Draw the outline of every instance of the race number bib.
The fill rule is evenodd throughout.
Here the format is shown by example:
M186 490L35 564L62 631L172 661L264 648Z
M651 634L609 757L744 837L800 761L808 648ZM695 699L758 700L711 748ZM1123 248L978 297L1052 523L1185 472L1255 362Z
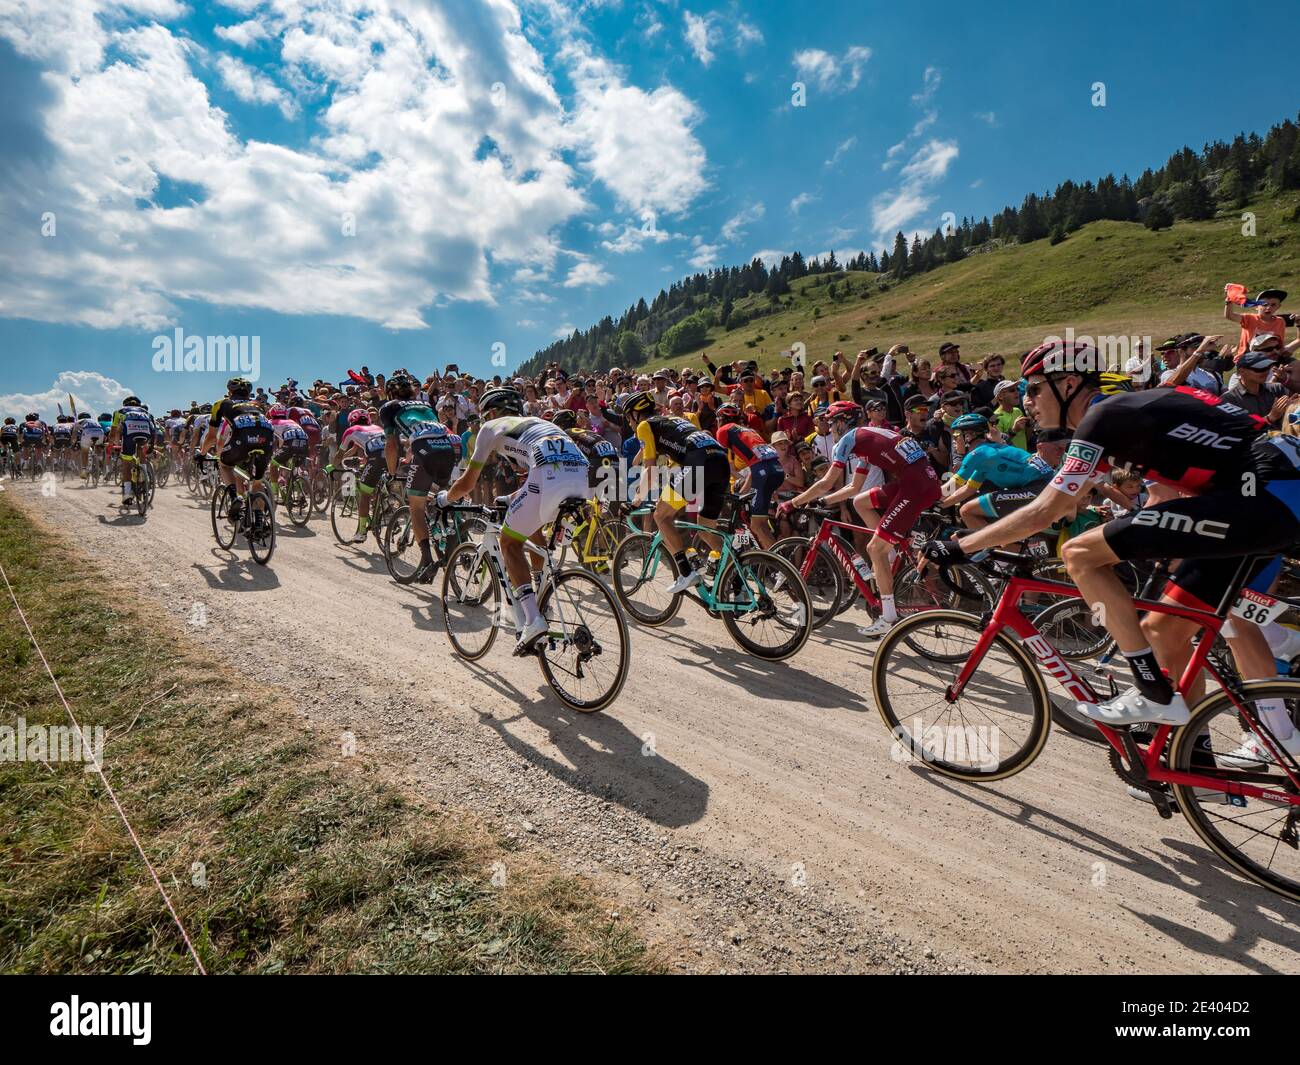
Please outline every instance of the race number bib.
M925 456L924 450L917 441L909 437L904 437L895 446L896 452L909 464L923 460Z
M1265 625L1287 609L1288 605L1265 594L1244 588L1231 609L1232 614L1258 625Z

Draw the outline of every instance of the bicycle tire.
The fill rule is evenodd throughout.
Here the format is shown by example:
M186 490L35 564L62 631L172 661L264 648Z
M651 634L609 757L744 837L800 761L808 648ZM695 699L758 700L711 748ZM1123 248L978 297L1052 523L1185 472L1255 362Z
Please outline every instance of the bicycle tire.
M444 569L441 596L441 607L445 632L457 655L468 661L477 661L489 652L497 637L502 600L501 583L493 567L486 558L478 558L479 545L473 543L463 543L449 555ZM453 625L453 617L462 616L469 618L479 616L478 611L487 611L488 631L481 646L474 646L458 637ZM470 594L475 587L474 581L479 582L478 591Z
M991 645L1007 656L1020 674L1007 685L994 677L982 678L978 669L956 702L949 701L948 691L961 668L957 661L941 661L921 652L921 661L913 667L895 657L895 652L927 626L941 625L946 633L965 630L972 646L985 633L982 618L960 611L938 610L917 614L895 625L876 648L870 680L878 711L899 749L942 775L961 780L987 782L1012 776L1030 766L1047 742L1051 727L1050 698L1036 663L1017 641L1003 631L996 634ZM992 722L991 743L978 732L973 743L968 729L990 726L972 723L974 711L957 705L968 699L977 683L983 683L991 693L996 688L1007 709L994 715L984 708L979 716ZM943 734L944 744L940 757L908 731L907 717L924 724L924 714L937 708L944 717L956 712L960 725L936 725ZM919 707L902 707L901 687L912 681L926 683L933 693L921 695ZM1001 757L1001 736L1023 720L1024 726L1015 730L1022 734L1009 758ZM953 750L977 750L982 753L977 765L961 764L947 757L951 742ZM1029 714L1023 714L1025 693L1029 696ZM969 652L959 658L962 665L969 659ZM957 706L955 711L942 709Z
M383 554L388 572L395 582L401 585L410 585L420 570L420 553L414 537L410 507L406 505L398 509L388 523L385 533ZM414 561L408 557L414 547Z
M654 535L641 533L631 535L623 540L616 549L612 565L614 591L624 610L639 623L654 627L661 626L671 620L680 610L682 599L681 593L670 597L666 606L656 609L633 600L631 596L645 589L653 589L655 582L663 582L659 569L666 566L669 582L676 580L679 574L676 562L661 540L653 558L648 556Z
M263 566L268 565L275 550L277 538L274 503L269 493L263 489L255 492L250 492L246 500L247 510L245 535L253 561ZM258 509L259 501L265 517L262 524L263 532L259 535L254 532L254 514Z
M352 483L353 490L350 494L342 482L339 489L332 497L330 505L330 524L336 540L340 545L351 546L356 530L356 521L358 498L356 487L357 483L354 479ZM340 528L340 522L351 526L351 530L345 535Z
M777 618L777 624L791 634L788 640L771 647L761 644L745 631L746 626L753 627L752 614L769 609L760 603L758 611L739 612L727 609L720 612L724 625L735 642L751 655L769 661L781 661L793 656L805 645L813 629L812 609L807 589L799 572L790 562L780 556L762 550L749 550L738 556L730 555L719 574L714 586L728 595L745 587L747 599L753 593L752 585L740 576L742 568L746 571L757 570L762 567L779 572L782 580L773 583L779 593L788 594L794 602L789 612L769 615ZM760 579L759 585L770 592L770 586Z
M774 543L770 551L791 563L800 573L808 590L813 616L813 629L817 629L836 616L843 593L843 586L847 581L837 561L825 544L817 544L817 555L806 576L802 576L808 552L813 542L808 538L795 535L783 538Z
M593 713L604 709L616 699L624 687L630 667L630 640L628 627L617 597L602 580L586 570L570 569L557 574L546 585L538 602L539 611L549 618L548 607L567 588L580 584L592 589L608 604L615 628L619 658L612 681L597 697L580 698L564 687L557 678L557 665L553 658L552 640L541 638L537 653L540 667L547 682L558 699L571 709L583 713ZM584 623L575 628L572 645L562 642L561 649L578 645L580 658L583 632L591 633ZM603 660L605 652L603 646L599 654L585 660L588 665L598 657ZM571 669L564 671L573 676L578 671Z
M227 551L232 550L238 534L238 529L229 523L228 518L231 504L236 496L234 486L220 485L213 493L210 506L213 534L219 547Z

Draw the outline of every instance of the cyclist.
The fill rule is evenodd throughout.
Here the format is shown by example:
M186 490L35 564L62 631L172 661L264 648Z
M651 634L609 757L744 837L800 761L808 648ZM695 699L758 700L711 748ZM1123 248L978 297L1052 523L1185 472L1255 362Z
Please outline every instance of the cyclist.
M608 440L591 430L578 427L578 415L574 410L564 409L554 413L553 423L567 432L589 463L589 484L593 491L602 497L602 501L618 502L619 493L617 470L618 449Z
M74 420L70 415L57 415L56 423L51 432L51 443L55 464L62 464L72 446L75 424Z
M861 410L856 403L841 401L830 407L830 419L838 434L843 426L847 428L836 442L831 467L819 481L791 501L781 505L780 514L824 496L827 503L853 498L853 507L867 525L875 530L866 548L881 602L881 615L860 633L870 638L884 635L898 619L891 566L897 545L905 540L920 515L941 498L940 484L922 446L915 440L891 429L872 426L854 426ZM882 471L886 483L863 491L870 467ZM845 487L832 491L846 476L845 471L855 457L863 460Z
M572 498L591 499L587 459L563 429L541 418L523 416L523 396L513 388L501 387L488 390L478 402L481 424L467 468L449 489L437 493L436 502L440 508L465 497L474 487L487 460L498 453L527 470L527 477L509 502L500 540L503 560L514 589L515 622L520 631L515 654L524 654L549 627L537 606L530 565L522 542L529 537L540 544L542 527L555 519L563 502Z
M30 412L26 417L20 429L20 437L22 445L22 455L25 468L39 459L42 453L49 430L36 412Z
M148 446L153 442L157 432L154 420L137 396L132 395L126 397L113 417L109 434L109 442L120 449L120 465L122 492L121 508L126 509L134 504L134 490L131 478L131 463L137 460L136 455L147 455Z
M227 381L227 397L217 402L212 408L207 432L200 450L209 457L213 454L225 428L229 426L229 436L220 455L219 475L224 486L234 485L236 480L234 466L242 466L249 475L252 491L259 491L268 466L274 433L270 422L252 400L253 384L245 378L236 377ZM228 516L231 524L237 527L242 517L242 497L237 491ZM263 520L260 514L254 516L254 522Z
M373 425L368 411L359 407L348 414L348 428L344 434L337 461L340 465L346 457L361 457L366 463L358 483L359 505L359 517L358 530L352 539L353 543L364 543L368 531L372 502L371 498L381 482L386 469L386 438L381 427ZM326 466L326 473L333 473L333 464Z
M990 422L983 414L970 413L956 417L951 426L952 433L962 435L966 452L952 480L957 488L941 501L941 505L948 508L960 506L960 515L967 528L980 528L989 522L1010 513L1034 500L1055 471L1044 460L1006 442L992 439ZM993 490L984 489L988 484Z
M406 486L413 530L421 553L421 564L414 580L423 583L431 582L437 567L432 554L427 512L427 498L430 490L450 483L452 473L461 455L461 437L439 421L415 379L404 371L396 371L386 382L385 388L388 401L377 411L385 442L384 456L389 475L396 477L403 444L409 445L410 455Z
M179 408L170 410L168 415L163 421L162 429L164 438L176 469L180 469L182 461L181 439L186 423Z
M700 486L699 525L716 527L730 479L730 463L726 448L711 435L684 419L655 415L656 401L653 392L644 391L631 394L623 403L622 414L640 444L639 461L642 469L632 506L637 508L648 494L651 477L648 471L662 454L677 468L670 483L662 491L654 513L656 524L678 567L679 576L666 591L674 595L696 586L704 579L704 572L694 569L686 552L684 539L676 524L676 514L688 505L682 491L690 481L698 481ZM714 532L703 535L710 548L719 549L722 541Z
M78 416L77 427L77 442L79 450L80 477L84 480L88 478L88 465L94 449L102 444L106 436L105 430L102 424L92 418L89 412L83 412Z
M1134 603L1113 568L1120 560L1180 558L1163 600L1212 610L1236 574L1241 556L1279 554L1300 539L1300 438L1264 435L1265 421L1218 397L1185 386L1132 392L1129 378L1104 372L1097 350L1083 343L1052 341L1032 350L1021 362L1030 412L1042 429L1072 429L1075 433L1058 471L1038 498L1013 514L959 539L932 543L926 554L940 562L961 561L968 553L1024 539L1072 512L1096 475L1119 465L1140 471L1161 490L1160 500L1072 538L1062 550L1067 569L1088 604L1104 612L1105 625L1131 666L1135 686L1100 706L1079 704L1086 715L1115 725L1149 722L1182 725L1189 717L1188 707L1160 666L1176 671L1188 659L1196 622L1162 615L1140 623ZM1233 650L1244 678L1271 678L1277 670L1260 628L1244 624L1234 627ZM1270 725L1280 741L1293 733L1284 709L1266 707Z
M751 520L750 527L762 548L769 549L775 541L769 514L774 493L782 487L786 475L776 448L742 422L742 412L736 405L728 403L718 408L715 413L717 428L714 435L727 451L733 465L738 470L736 492L745 491L745 482L756 492L750 507Z
M5 418L3 426L0 426L0 458L7 458L11 464L17 461L20 435L18 426L15 418L11 416Z
M274 478L278 496L283 488L283 478L280 471L284 469L295 470L307 460L309 452L309 436L297 422L290 419L290 413L283 404L276 403L267 410L267 417L271 424L276 446L270 464L270 469Z

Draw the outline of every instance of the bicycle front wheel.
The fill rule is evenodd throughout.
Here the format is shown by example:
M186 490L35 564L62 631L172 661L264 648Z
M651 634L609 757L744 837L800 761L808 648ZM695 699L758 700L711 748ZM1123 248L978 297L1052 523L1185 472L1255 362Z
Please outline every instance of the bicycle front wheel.
M229 520L230 510L236 496L235 487L226 485L219 485L213 492L210 507L213 533L217 543L223 550L232 550L238 533L237 529Z
M574 569L559 573L548 583L538 604L549 625L549 633L535 644L543 674L558 699L573 710L589 713L601 710L613 702L624 686L630 663L630 648L627 624L615 596L603 582L589 572Z
M790 657L804 646L813 628L812 610L808 591L797 569L785 559L766 551L752 550L729 558L715 584L715 604L730 635L743 649L759 658L776 661Z
M454 550L448 558L443 578L441 598L444 628L457 654L469 661L478 660L488 652L496 638L502 605L502 589L495 571L485 556L480 554L479 545L471 542L463 544Z
M1300 785L1294 764L1285 769L1261 751L1253 756L1241 749L1246 738L1268 751L1264 739L1276 750L1280 748L1274 735L1286 725L1279 715L1286 715L1294 729L1300 700L1300 682L1280 680L1251 681L1243 685L1240 706L1228 692L1218 692L1199 703L1187 724L1173 732L1168 758L1171 769L1210 778L1204 786L1172 785L1177 804L1192 828L1211 849L1245 877L1295 902L1300 902ZM1260 799L1233 792L1244 782L1274 791L1276 798Z
M654 548L655 537L649 534L633 534L624 539L615 551L613 563L614 590L622 607L638 622L651 626L663 625L673 618L680 609L682 596L668 593L668 586L679 577L676 562L661 540Z
M808 564L808 557L813 541L806 537L790 536L777 541L770 549L771 553L785 559L800 571L809 594L813 618L813 629L818 628L835 616L838 604L842 596L845 579L835 558L824 544L818 546L812 561Z
M344 545L351 545L357 529L357 482L353 475L346 473L338 491L334 495L330 504L330 520L333 533L338 543Z
M292 524L299 528L305 527L312 514L312 503L309 486L305 477L296 471L289 476L284 501L286 511Z
M895 755L901 760L914 758L945 775L962 780L989 781L1011 776L1027 767L1041 751L1051 730L1050 704L1046 687L1034 661L1018 642L1002 632L996 634L959 696L952 695L954 683L985 631L981 618L957 611L935 610L913 615L894 626L876 649L872 671L872 687L879 712L896 744Z
M393 516L386 527L383 553L389 573L397 583L404 585L410 584L420 569L421 553L414 534L409 506L403 506Z
M276 542L276 532L273 503L269 494L263 491L253 492L249 497L250 512L247 518L248 525L246 533L251 555L256 563L266 566L274 553Z

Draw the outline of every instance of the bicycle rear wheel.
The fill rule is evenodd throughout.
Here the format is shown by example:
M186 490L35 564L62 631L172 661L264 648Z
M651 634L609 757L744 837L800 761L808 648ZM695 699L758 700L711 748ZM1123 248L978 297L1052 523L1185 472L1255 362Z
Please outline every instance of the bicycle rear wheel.
M662 541L652 550L654 536L647 534L633 534L624 539L616 549L613 562L613 585L620 604L637 622L652 626L663 625L673 618L680 609L682 595L669 595L667 587L678 578L677 564Z
M268 564L274 552L276 544L276 530L274 516L274 507L270 494L264 491L258 491L250 494L248 502L250 512L247 517L247 530L246 534L251 554L255 562L264 566Z
M421 553L415 538L409 506L403 506L393 516L386 529L383 554L388 571L397 583L407 585L413 581L420 568Z
M1229 693L1220 691L1195 706L1189 722L1174 732L1167 758L1173 770L1206 776L1219 782L1222 788L1176 784L1171 787L1179 807L1192 828L1211 849L1245 877L1293 901L1300 902L1300 773L1292 763L1289 773L1266 757L1240 765L1228 765L1223 756L1234 753L1247 735L1267 740L1276 750L1279 746L1267 723L1271 715L1260 713L1260 701L1268 700L1287 707L1293 728L1300 699L1300 683L1291 680L1250 681L1242 686L1241 707L1250 712L1244 716ZM1274 791L1278 798L1266 800L1232 793L1234 787L1246 782Z
M783 660L797 653L806 642L813 629L812 611L807 589L797 569L785 559L766 551L753 550L729 557L715 584L715 599L724 624L732 638L747 652L765 660Z
M589 572L575 569L559 573L545 588L538 604L549 625L549 634L535 643L541 669L553 692L566 706L583 713L597 712L612 703L624 687L630 663L630 644L626 621L614 595L602 581Z
M312 503L308 483L302 473L296 470L290 473L285 491L284 501L285 509L292 524L299 528L305 527L312 514Z
M480 556L478 543L465 543L455 549L447 560L442 583L441 603L445 630L457 654L471 662L482 658L492 646L497 635L502 604L502 588L494 569L485 556Z
M213 492L210 508L213 532L217 543L223 550L232 550L239 530L229 521L230 510L236 496L235 487L227 485L220 485Z
M843 593L844 577L837 561L825 545L818 545L815 556L805 572L805 567L813 541L806 537L790 536L777 541L770 549L771 553L787 560L801 573L808 592L813 619L813 629L818 628L835 616Z
M893 627L876 649L872 671L872 687L879 712L904 758L914 757L944 775L963 780L988 781L1010 776L1029 766L1046 743L1051 725L1048 692L1036 665L1019 643L1004 633L997 634L959 696L952 698L952 686L985 631L981 618L957 611L939 610L916 614ZM935 644L942 645L942 654L934 654Z
M345 545L351 544L357 528L357 510L358 504L356 479L354 475L345 474L338 492L334 494L330 504L330 519L332 531L338 543Z

